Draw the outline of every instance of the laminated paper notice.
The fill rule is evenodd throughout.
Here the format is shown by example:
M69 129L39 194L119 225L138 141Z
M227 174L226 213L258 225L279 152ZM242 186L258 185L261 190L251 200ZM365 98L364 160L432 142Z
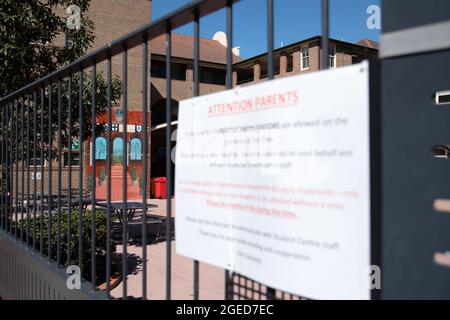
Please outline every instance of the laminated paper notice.
M370 232L369 107L369 67L367 61L357 65L303 75L298 75L182 101L179 108L179 123L177 132L175 188L176 234L176 250L180 254L237 272L269 286L312 299L369 299Z

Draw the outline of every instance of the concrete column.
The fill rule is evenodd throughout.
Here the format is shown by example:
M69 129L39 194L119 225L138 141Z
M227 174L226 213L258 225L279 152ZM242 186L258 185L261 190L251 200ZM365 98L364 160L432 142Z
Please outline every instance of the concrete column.
M300 51L296 51L292 54L293 56L293 71L295 72L299 72L301 69L301 53Z
M260 80L261 70L260 62L258 62L253 66L254 76L254 80L255 82Z
M287 56L284 54L280 56L280 76L285 76L287 72Z
M188 63L186 70L186 81L191 82L195 81L194 80L194 76L193 65L189 64Z
M309 49L309 53L310 59L309 57L310 63L309 70L312 71L316 71L320 70L321 60L321 50L319 46L317 45L315 46L311 46Z

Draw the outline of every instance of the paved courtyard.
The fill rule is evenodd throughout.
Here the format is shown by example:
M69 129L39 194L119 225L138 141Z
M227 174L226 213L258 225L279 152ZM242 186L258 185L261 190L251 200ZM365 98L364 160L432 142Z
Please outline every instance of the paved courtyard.
M147 299L165 299L166 265L166 242L160 242L147 246ZM180 255L176 254L175 241L172 241L172 299L193 299L193 260ZM200 280L199 285L200 295L200 299L224 300L225 280L224 270L204 263L200 263ZM129 265L130 272L127 279L127 286L128 296L136 298L142 297L142 246L133 244L127 246ZM160 215L165 216L166 200L162 200L152 199L147 203L156 204L157 208L151 208L148 213L154 215ZM111 291L112 297L121 298L123 287L121 282L116 288ZM116 252L122 252L122 246L118 244Z

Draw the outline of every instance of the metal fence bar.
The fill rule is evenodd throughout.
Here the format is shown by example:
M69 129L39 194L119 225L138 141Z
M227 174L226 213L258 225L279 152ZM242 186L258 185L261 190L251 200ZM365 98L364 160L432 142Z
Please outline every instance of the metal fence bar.
M143 264L142 273L143 271L142 280L142 296L145 301L147 298L147 181L148 141L147 123L148 105L148 45L147 38L144 34L143 41L143 67L142 90L142 126L144 135L143 138L143 153L142 174L143 184L142 189L143 205L142 228L142 258Z
M200 86L199 88L200 78L200 68L199 64L200 48L199 41L200 35L200 28L199 15L197 9L194 13L194 89L194 97L199 96L200 92ZM196 260L194 260L194 273L193 277L194 281L194 300L199 300L199 262Z
M26 123L26 161L27 183L27 189L26 212L27 220L26 237L25 239L27 247L29 245L30 231L30 161L29 157L30 153L30 117L31 108L30 95L27 95L27 100Z
M44 235L43 227L44 213L43 198L44 200L44 112L45 90L43 86L41 89L40 118L40 122L41 126L40 131L40 139L41 145L40 152L41 162L40 169L41 173L40 188L40 254L43 255L44 243L43 239Z
M5 155L5 151L4 150L7 144L6 145L5 138L5 109L4 107L1 111L1 130L2 134L1 139L1 148L0 152L1 166L1 186L0 213L0 228L3 229L5 224L6 219L5 210L5 204L4 202L6 193L4 188L5 184L5 176L4 171L5 167L5 163L4 159Z
M267 0L267 16L268 34L267 32L268 38L268 80L272 80L274 76L274 21L274 11L273 0Z
M19 200L18 202L19 196L19 190L18 185L19 187L18 179L19 181L18 168L18 164L19 158L18 151L19 153L18 132L18 128L19 110L19 106L17 98L15 101L15 107L16 105L15 112L15 145L14 143L15 151L15 160L14 164L15 170L15 219L14 223L15 233L15 238L17 241L18 235L18 220Z
M13 177L14 173L12 163L14 158L13 151L13 102L9 102L7 109L7 131L6 131L8 143L8 148L6 154L6 164L8 173L8 178L6 182L7 183L8 201L8 214L7 218L6 231L12 234L13 212L12 207L13 209L13 201L14 181Z
M1 194L2 198L1 203L1 229L7 230L7 226L8 212L7 214L8 206L8 201L9 195L7 186L8 174L8 168L6 160L8 149L7 129L8 127L7 115L9 106L9 104L6 104L2 111L2 125L1 129L2 135L1 140L2 144L1 159L1 167L2 165L1 174L2 174L1 181Z
M36 161L37 151L37 115L38 111L37 106L37 93L35 90L33 93L33 177L34 175L33 184L33 251L37 250L36 249L36 225L37 203L37 177L36 179L37 171L37 165Z
M110 281L109 281L111 274L111 236L110 238L111 230L111 155L112 147L111 149L112 139L111 131L112 121L111 101L112 99L112 62L110 54L107 61L107 143L107 200L107 214L106 219L107 223L106 248L106 288L107 296L110 297Z
M72 75L71 73L68 80L68 100L67 104L68 120L68 142L67 146L68 150L68 202L67 235L67 264L68 266L72 264L72 248L71 244L72 236L72 223L71 225L72 217L72 163L71 165L72 157Z
M83 69L79 69L79 86L78 90L79 106L79 147L79 164L80 168L79 173L79 207L78 211L79 215L78 217L79 229L79 238L78 259L81 275L83 275L83 228L82 224L83 216L82 218L83 212L83 182L83 125L84 121L83 94Z
M92 160L92 164L91 168L92 172L91 176L92 194L91 224L91 277L92 289L96 291L96 228L95 224L96 216L96 188L95 175L96 167L95 163L96 147L96 128L97 124L96 107L96 80L97 74L96 63L92 67L91 94L92 122L92 135L91 139L92 147L91 155L90 156Z
M24 148L25 144L24 129L25 105L23 96L20 101L21 112L20 119L20 132L21 130L20 142L21 152L19 161L21 165L21 182L20 215L20 239L22 243L24 239L24 204L25 198L24 200L25 194L25 169Z
M52 207L53 203L52 198L52 111L53 113L52 106L52 85L51 82L48 86L48 144L47 148L48 158L48 201L47 199L48 207L48 218L47 216L48 224L48 236L47 240L48 244L48 260L51 261L52 254L51 245L51 239L52 217Z
M127 170L128 160L127 137L127 116L128 94L127 88L128 84L128 50L125 46L122 56L122 75L123 79L122 88L123 116L123 153L122 158L123 164L123 175L122 179L123 183L123 197L122 220L122 245L123 249L122 254L122 275L123 295L123 299L127 299L127 276L128 272L127 257L128 231L127 224Z
M1 138L2 144L2 158L1 156L2 161L1 166L2 164L1 193L2 199L1 203L2 223L1 228L7 231L7 220L8 216L7 212L8 208L8 191L7 184L8 176L7 171L8 173L8 167L6 163L6 159L8 150L7 128L8 124L7 119L7 114L9 106L8 103L4 109L3 107L2 114L2 140Z
M171 300L171 238L172 240L171 231L171 213L172 181L171 144L171 103L172 95L171 88L172 84L171 77L172 44L171 31L171 27L168 23L166 27L166 125L166 189L166 229L166 300Z
M329 54L329 0L322 0L321 7L321 12L322 34L321 40L322 52L322 58L321 69L327 69L329 66L328 60Z
M226 11L226 19L227 37L227 41L226 74L226 89L232 89L233 86L232 81L232 70L233 58L232 54L233 36L233 0L227 0ZM226 300L231 299L230 294L232 287L232 272L226 269L225 272L225 296Z
M10 207L11 201L10 178L9 166L10 144L10 133L11 131L9 123L9 110L11 105L12 104L8 103L6 109L5 107L6 113L6 124L4 134L6 135L5 156L5 173L6 177L5 186L6 204L5 215L5 223L4 228L8 233L8 225L10 222Z
M10 179L9 180L10 184L8 189L10 198L9 203L10 207L9 208L9 233L12 234L12 227L14 214L13 210L14 200L13 198L14 194L14 188L15 184L14 179L14 169L13 164L14 156L13 152L14 142L13 138L14 126L14 121L13 123L14 115L14 104L12 100L9 105L10 109L9 114L10 123L8 133L10 149L11 150L8 154L8 158L7 158L9 166L9 175Z
M267 31L268 37L268 81L273 80L274 76L274 19L274 5L273 0L267 0L267 21L268 33ZM273 300L276 294L276 290L268 287L267 290L267 300Z
M61 150L62 150L61 141L62 137L61 136L62 114L61 99L61 78L57 84L57 100L58 98L57 105L58 110L57 125L57 135L58 139L57 144L58 177L57 176L58 181L58 185L57 196L58 196L57 203L57 264L59 268L61 265L61 198L62 176L62 168L61 163L62 165Z

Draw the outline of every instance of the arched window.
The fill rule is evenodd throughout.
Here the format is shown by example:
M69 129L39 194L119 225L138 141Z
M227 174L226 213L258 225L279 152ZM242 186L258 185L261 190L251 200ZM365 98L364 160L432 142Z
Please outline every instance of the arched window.
M140 139L138 138L132 138L130 144L130 160L141 160L142 158L142 154L141 152L142 148L142 144Z
M113 140L113 164L118 164L118 163L122 164L123 162L123 154L124 150L123 145L123 139L120 137L118 137Z
M97 137L95 141L95 160L106 160L107 150L107 140L103 137Z

